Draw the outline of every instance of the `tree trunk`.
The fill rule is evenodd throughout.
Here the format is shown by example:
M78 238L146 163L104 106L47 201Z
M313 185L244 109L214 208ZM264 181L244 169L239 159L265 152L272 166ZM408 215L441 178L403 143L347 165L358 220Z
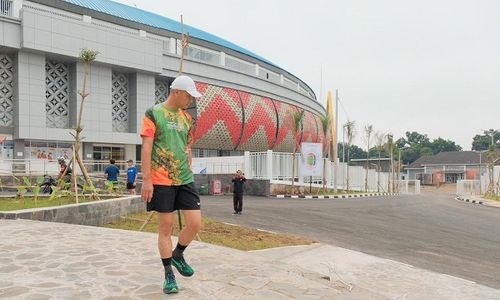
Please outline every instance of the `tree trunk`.
M381 153L379 150L378 154L378 158L377 171L377 192L380 192L380 165Z
M350 186L349 169L350 153L350 145L348 146L347 155L347 163L346 168L347 166L346 179L346 187L348 194L350 190Z

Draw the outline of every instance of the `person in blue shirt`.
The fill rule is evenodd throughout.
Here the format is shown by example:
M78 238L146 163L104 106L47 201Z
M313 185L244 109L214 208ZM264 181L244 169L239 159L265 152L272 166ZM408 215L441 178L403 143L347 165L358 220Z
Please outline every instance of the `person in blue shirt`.
M110 160L110 164L104 171L104 172L107 176L107 181L111 182L116 185L118 182L119 169L115 164L115 160L113 159Z
M130 195L134 195L136 194L135 187L136 187L135 183L137 179L138 172L136 167L134 166L133 161L134 160L128 160L127 163L128 163L127 176L127 191L128 189Z

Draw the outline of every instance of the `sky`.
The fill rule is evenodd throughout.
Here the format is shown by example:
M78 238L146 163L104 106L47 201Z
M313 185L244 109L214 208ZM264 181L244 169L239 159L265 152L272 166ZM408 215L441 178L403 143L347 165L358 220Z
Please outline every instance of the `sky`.
M338 89L341 102L339 109L339 125L351 120L355 122L357 135L353 143L364 146L363 129L369 123L377 132L392 133L398 139L407 131L415 131L428 135L431 140L440 137L454 141L465 150L470 150L473 136L491 128L500 130L500 17L500 0L421 0L417 1L397 0L314 0L310 1L284 0L215 0L209 1L193 0L171 1L145 0L114 0L178 20L183 15L183 22L228 40L267 59L303 80L314 90L319 101L325 106L327 91Z

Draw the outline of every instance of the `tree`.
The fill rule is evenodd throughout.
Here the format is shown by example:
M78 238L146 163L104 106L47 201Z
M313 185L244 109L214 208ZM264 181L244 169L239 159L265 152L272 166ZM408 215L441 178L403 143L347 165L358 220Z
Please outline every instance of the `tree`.
M438 138L433 140L431 146L432 152L433 154L437 154L441 152L456 151L462 151L462 147L456 144L454 141L442 139L441 137Z
M337 147L339 156L339 158L341 158L343 154L344 147L346 151L346 155L349 151L350 155L350 159L366 159L366 155L367 155L366 151L364 150L360 147L354 144L349 146L345 142L345 146L343 143L338 143Z
M403 162L410 164L425 155L434 155L446 151L460 151L463 149L453 141L444 139L440 137L435 139L431 142L427 135L423 134L414 131L412 132L406 132L405 137L399 138L395 143L395 147L401 150L401 158Z
M488 187L486 193L487 196L496 197L497 195L497 189L495 185L494 172L494 165L495 163L498 159L497 155L496 146L493 142L489 147L488 156L488 166L489 182Z
M353 121L346 121L348 122L344 125L345 131L346 129L347 140L347 144L348 148L347 153L347 160L349 164L350 159L350 149L349 149L352 143L353 139L355 135L355 122ZM349 165L348 163L347 165L346 184L346 189L348 193L350 189L349 185L350 181L349 176Z
M330 123L328 115L321 115L320 118L321 125L324 140L322 141L323 143L323 151L325 158L329 158L329 152L331 151L328 151L330 147L327 137L329 129L330 129ZM326 170L327 160L325 159L323 166L323 176L322 180L323 186L323 190L326 191Z
M302 125L305 111L303 110L299 110L301 111L296 111L292 113L293 123L293 140L294 144L292 160L292 188L293 190L295 179L295 171L296 153L301 142L297 142L297 137L298 133L302 130Z
M500 147L500 132L499 130L489 129L490 130L485 130L483 131L483 135L478 134L474 136L472 144L472 150L480 151L489 150L490 145L493 143L497 148Z
M365 185L365 192L369 191L368 190L368 176L369 164L370 144L371 139L373 131L373 126L369 124L367 124L364 129L366 142L367 144L367 154L366 158Z
M95 60L99 52L91 49L82 49L79 56L79 60L83 63L84 70L83 79L83 85L82 90L77 93L81 96L80 109L78 115L77 124L74 129L75 133L70 133L74 138L74 142L72 148L73 156L68 165L73 167L72 178L72 188L74 188L76 201L78 204L78 195L77 190L78 188L76 174L76 162L82 171L87 184L92 191L92 198L99 199L99 197L88 174L81 158L78 152L81 146L81 141L82 139L81 134L83 130L82 119L85 101L89 94L87 91L87 80L89 73L90 66ZM67 167L61 177L63 179L68 169ZM59 184L60 187L62 181Z
M378 154L377 173L377 192L380 192L380 165L381 155L384 150L384 138L385 134L380 132L376 132L378 133L375 133L375 144L376 144L375 148Z
M390 155L391 173L391 177L392 179L388 181L388 190L392 192L394 192L395 188L394 183L395 185L394 178L394 146L395 146L393 134L389 133L385 135L386 140L385 147L387 151ZM391 180L392 182L392 189L391 186Z

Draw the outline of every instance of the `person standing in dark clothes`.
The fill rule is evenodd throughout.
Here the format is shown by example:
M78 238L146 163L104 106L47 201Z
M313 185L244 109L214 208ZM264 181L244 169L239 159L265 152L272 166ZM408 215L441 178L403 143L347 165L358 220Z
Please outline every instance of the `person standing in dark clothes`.
M241 170L238 170L232 179L233 185L233 195L234 215L238 214L240 215L242 214L243 196L243 189L244 183L246 180Z

